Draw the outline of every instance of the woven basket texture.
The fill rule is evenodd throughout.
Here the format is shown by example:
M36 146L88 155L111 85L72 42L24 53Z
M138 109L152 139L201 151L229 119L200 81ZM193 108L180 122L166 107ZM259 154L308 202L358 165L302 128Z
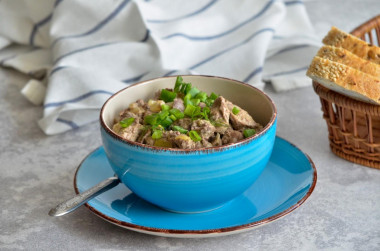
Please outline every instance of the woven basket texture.
M322 107L323 115L328 128L330 147L333 153L340 157L352 162L371 167L380 169L380 106L362 102L340 94L326 88L313 80L313 85L315 92L319 95ZM378 46L380 45L380 15L366 22L355 29L350 33L371 44Z

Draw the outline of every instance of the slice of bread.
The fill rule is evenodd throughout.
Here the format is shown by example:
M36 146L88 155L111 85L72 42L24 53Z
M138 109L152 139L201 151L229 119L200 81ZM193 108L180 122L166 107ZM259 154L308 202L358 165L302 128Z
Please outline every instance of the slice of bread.
M358 100L366 102L380 105L380 78L365 73L340 63L334 62L317 56L313 59L306 75L326 87L347 96L349 96Z
M380 78L380 65L363 59L348 51L340 47L329 46L325 45L325 46L321 47L316 56L332 61L343 64L358 70L379 78Z
M337 47L341 47L364 59L368 60L377 64L380 64L380 48L369 44L362 40L354 36L342 31L335 27L332 27L328 34L327 34L323 40L324 44L333 46Z

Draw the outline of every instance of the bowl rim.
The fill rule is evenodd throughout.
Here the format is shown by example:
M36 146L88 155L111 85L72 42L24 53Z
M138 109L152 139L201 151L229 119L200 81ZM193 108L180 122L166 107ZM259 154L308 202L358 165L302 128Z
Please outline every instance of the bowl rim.
M273 101L266 93L259 89L253 86L241 81L230 78L221 77L217 76L205 75L172 75L170 76L160 77L142 81L135 83L120 90L115 93L105 101L101 108L99 117L101 128L111 137L128 145L140 148L153 150L158 151L162 151L184 153L207 152L221 151L247 144L256 139L262 136L268 132L271 127L275 124L277 117L277 110L275 105ZM273 109L273 113L269 121L260 132L252 136L239 141L235 143L231 143L220 146L206 147L191 149L169 148L153 146L132 141L124 138L115 133L112 129L107 126L103 118L104 111L106 106L112 99L128 89L149 82L162 79L172 78L177 76L188 77L192 77L213 78L223 80L227 80L253 89L258 92L266 98L269 102Z

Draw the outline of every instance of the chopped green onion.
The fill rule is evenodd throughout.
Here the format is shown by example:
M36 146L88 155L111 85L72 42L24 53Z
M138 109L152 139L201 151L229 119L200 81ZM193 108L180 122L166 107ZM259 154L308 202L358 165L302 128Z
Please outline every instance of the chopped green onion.
M186 94L191 90L191 83L183 83L180 88L179 92Z
M205 102L205 101L207 98L207 93L205 92L199 92L195 97L195 98L200 99L201 102Z
M173 122L169 117L166 117L166 118L160 121L160 125L161 125L166 128L166 127L170 126Z
M174 115L170 115L169 117L172 121L176 121L177 119L178 118Z
M162 89L160 96L160 99L166 102L172 102L176 97L176 93L174 92L169 91L165 89Z
M184 105L187 106L188 104L192 104L191 100L191 96L192 95L188 94L184 96L186 97L183 98L184 101Z
M154 139L158 139L162 138L162 131L160 130L155 130L152 135L153 140Z
M234 108L233 106L232 112L235 116L236 115L240 112L240 109L235 106Z
M191 117L193 118L191 119L195 119L197 117L203 117L201 110L201 107L197 106L196 107Z
M166 104L162 104L164 105L161 105L161 109L162 111L166 111L170 109L170 106Z
M202 139L196 131L190 131L189 133L189 137L195 142L200 141Z
M190 94L192 98L193 97L194 97L201 91L195 87L191 88L187 93L187 95Z
M177 76L176 83L175 82L174 92L177 93L182 93L186 95L192 88L190 87L192 87L191 83L185 83L183 82L183 78L181 76Z
M145 124L149 124L153 126L157 124L157 118L158 118L157 114L153 114L145 116L144 121Z
M187 134L188 130L187 130L180 126L174 126L171 128L175 131L178 131L183 134Z
M256 132L256 130L254 129L245 129L243 132L244 137L247 138L253 136Z
M211 110L210 109L209 107L204 107L203 110L202 109L204 119L209 120L209 117L208 119Z
M229 125L225 123L218 121L211 121L211 125L212 124L216 127L229 127Z
M153 131L159 130L163 131L165 129L160 125L155 125L153 126L152 127Z
M192 118L193 119L194 119L198 116L202 115L201 110L202 109L198 106L196 106L189 104L188 104L185 109L184 114Z
M185 87L184 93L186 94L190 92L192 86L191 83L187 83L186 82Z
M180 89L183 83L183 80L181 76L177 76L176 83L175 82L174 92L176 93L180 92Z
M135 120L135 118L131 117L129 118L124 119L118 123L121 125L121 127L126 128L130 126Z
M187 84L186 83L182 83L180 87L180 88L179 92L184 93L185 93Z
M205 100L204 103L209 107L211 107L213 105L214 101L215 100L209 98Z
M158 113L159 118L162 120L166 118L169 114L169 111L165 110L166 111L162 111Z
M184 113L179 110L180 109L172 108L173 109L169 110L169 112L172 116L173 115L178 119L184 118Z
M193 117L193 115L196 110L196 106L192 105L193 104L188 104L185 109L184 112L184 114L190 117Z
M200 99L191 99L191 103L195 106L198 106L199 102L200 104Z
M217 96L216 94L212 92L209 97L210 99L214 100L218 98L218 94Z

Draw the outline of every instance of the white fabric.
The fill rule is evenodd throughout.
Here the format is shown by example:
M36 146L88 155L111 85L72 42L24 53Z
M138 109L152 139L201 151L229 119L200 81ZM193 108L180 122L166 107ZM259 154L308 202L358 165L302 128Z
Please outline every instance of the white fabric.
M134 0L94 0L90 1L68 0L21 1L3 0L0 3L0 50L0 62L2 66L14 68L40 80L45 77L48 84L45 91L42 83L30 85L24 93L30 100L39 101L46 91L44 100L44 114L39 123L45 134L55 134L75 128L98 119L99 108L111 94L135 82L167 75L194 74L216 75L241 80L263 89L264 81L271 81L276 90L282 91L305 85L305 71L319 44L315 36L302 1L260 0L191 0L154 0L150 1Z

